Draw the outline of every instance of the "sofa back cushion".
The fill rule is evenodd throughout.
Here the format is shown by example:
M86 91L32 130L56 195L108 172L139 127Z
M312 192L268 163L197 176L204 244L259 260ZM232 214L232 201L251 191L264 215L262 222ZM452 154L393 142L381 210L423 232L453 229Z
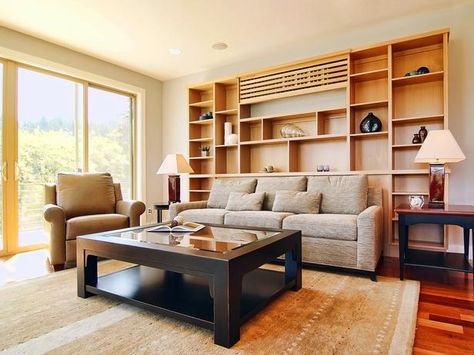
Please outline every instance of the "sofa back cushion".
M234 211L260 211L264 200L265 194L264 192L256 193L249 193L251 194L240 192L230 192L228 202L225 210Z
M98 214L106 214L115 212L115 191L111 175L107 173L83 174L75 174L59 173L57 177L57 204L65 210L65 215L67 219L78 216Z
M213 184L212 187L207 204L207 207L212 208L226 208L228 202L229 194L232 192L236 192L251 193L255 192L256 179L216 179Z
M276 191L306 191L307 178L304 176L297 176L295 177L277 177L259 178L257 183L256 192L265 192L265 197L263 205L263 210L272 210L275 198Z
M308 191L319 192L322 194L320 211L323 213L348 214L358 214L367 208L368 180L366 175L349 175L347 176L318 176L308 177Z
M288 212L302 214L315 214L319 213L320 205L320 200L321 194L318 192L309 192L287 191L277 191L276 194L272 210L275 212Z

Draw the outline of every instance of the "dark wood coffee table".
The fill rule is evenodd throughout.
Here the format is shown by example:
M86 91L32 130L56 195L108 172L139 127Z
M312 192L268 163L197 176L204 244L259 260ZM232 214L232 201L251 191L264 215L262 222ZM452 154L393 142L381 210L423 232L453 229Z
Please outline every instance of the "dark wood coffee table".
M194 235L172 235L147 231L153 226L139 227L78 237L77 248L78 296L84 298L97 294L133 304L137 306L214 330L214 343L231 348L240 338L240 326L286 290L298 291L301 287L301 231L291 231L247 229L239 227L210 225ZM138 264L127 269L99 277L97 273L97 257L108 258ZM272 261L285 253L285 272L259 268L264 264Z

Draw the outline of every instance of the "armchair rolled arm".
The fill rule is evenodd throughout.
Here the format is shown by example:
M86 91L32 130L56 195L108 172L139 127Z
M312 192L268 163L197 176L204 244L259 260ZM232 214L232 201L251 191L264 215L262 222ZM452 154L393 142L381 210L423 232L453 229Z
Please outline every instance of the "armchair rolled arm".
M46 222L46 228L49 233L49 253L50 263L54 265L57 264L63 264L66 259L66 247L65 243L66 239L66 223L64 210L59 206L52 204L48 204L44 206L43 213L44 219Z
M383 239L382 235L383 225L383 209L379 206L370 206L359 214L357 218L357 259L358 267L364 270L375 271L376 266L379 259L383 248Z
M120 200L116 202L116 213L124 215L129 217L130 227L139 226L140 224L140 217L145 211L146 207L144 203L140 201L134 200L126 201Z
M205 201L199 201L180 203L175 203L170 205L169 209L170 219L172 219L177 216L177 215L183 211L190 209L200 209L207 208L207 201L203 200Z

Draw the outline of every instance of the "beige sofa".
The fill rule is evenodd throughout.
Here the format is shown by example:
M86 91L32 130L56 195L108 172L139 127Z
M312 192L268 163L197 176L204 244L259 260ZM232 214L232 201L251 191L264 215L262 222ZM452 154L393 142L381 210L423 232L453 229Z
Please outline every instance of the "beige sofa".
M345 176L308 176L276 177L219 179L215 180L208 201L203 201L174 204L170 206L170 218L181 215L187 220L203 223L298 230L302 230L303 263L339 269L350 269L359 273L368 274L375 280L375 270L382 253L383 240L382 235L383 212L382 207L382 189L369 187L366 175L347 175ZM261 210L257 210L251 203L248 211L243 208L236 210L228 207L231 203L229 195L233 201L241 195L243 200L245 195L254 193L256 199L264 191L264 198ZM313 198L313 204L319 204L315 211L308 214L304 207L307 198ZM293 200L286 199L284 191L295 191ZM310 193L297 195L297 191ZM319 200L314 199L319 195Z
M121 193L120 184L113 182L111 175L107 173L85 174L71 174L59 173L57 179L57 184L46 184L45 189L45 196L44 219L49 235L49 259L55 270L59 270L65 267L75 266L76 258L76 236L136 226L140 226L140 216L145 210L145 204L140 201L124 201Z

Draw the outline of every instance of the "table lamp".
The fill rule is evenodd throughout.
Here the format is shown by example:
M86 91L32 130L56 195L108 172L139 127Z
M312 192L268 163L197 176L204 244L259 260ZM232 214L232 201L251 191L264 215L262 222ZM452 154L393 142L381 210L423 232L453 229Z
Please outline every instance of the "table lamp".
M429 208L444 208L445 164L458 162L464 160L465 156L453 136L449 130L431 130L428 134L416 156L414 162L417 163L429 163L430 165Z
M169 203L180 202L180 174L187 173L194 173L193 169L191 168L182 154L168 154L157 172L158 175L168 175L168 199Z

